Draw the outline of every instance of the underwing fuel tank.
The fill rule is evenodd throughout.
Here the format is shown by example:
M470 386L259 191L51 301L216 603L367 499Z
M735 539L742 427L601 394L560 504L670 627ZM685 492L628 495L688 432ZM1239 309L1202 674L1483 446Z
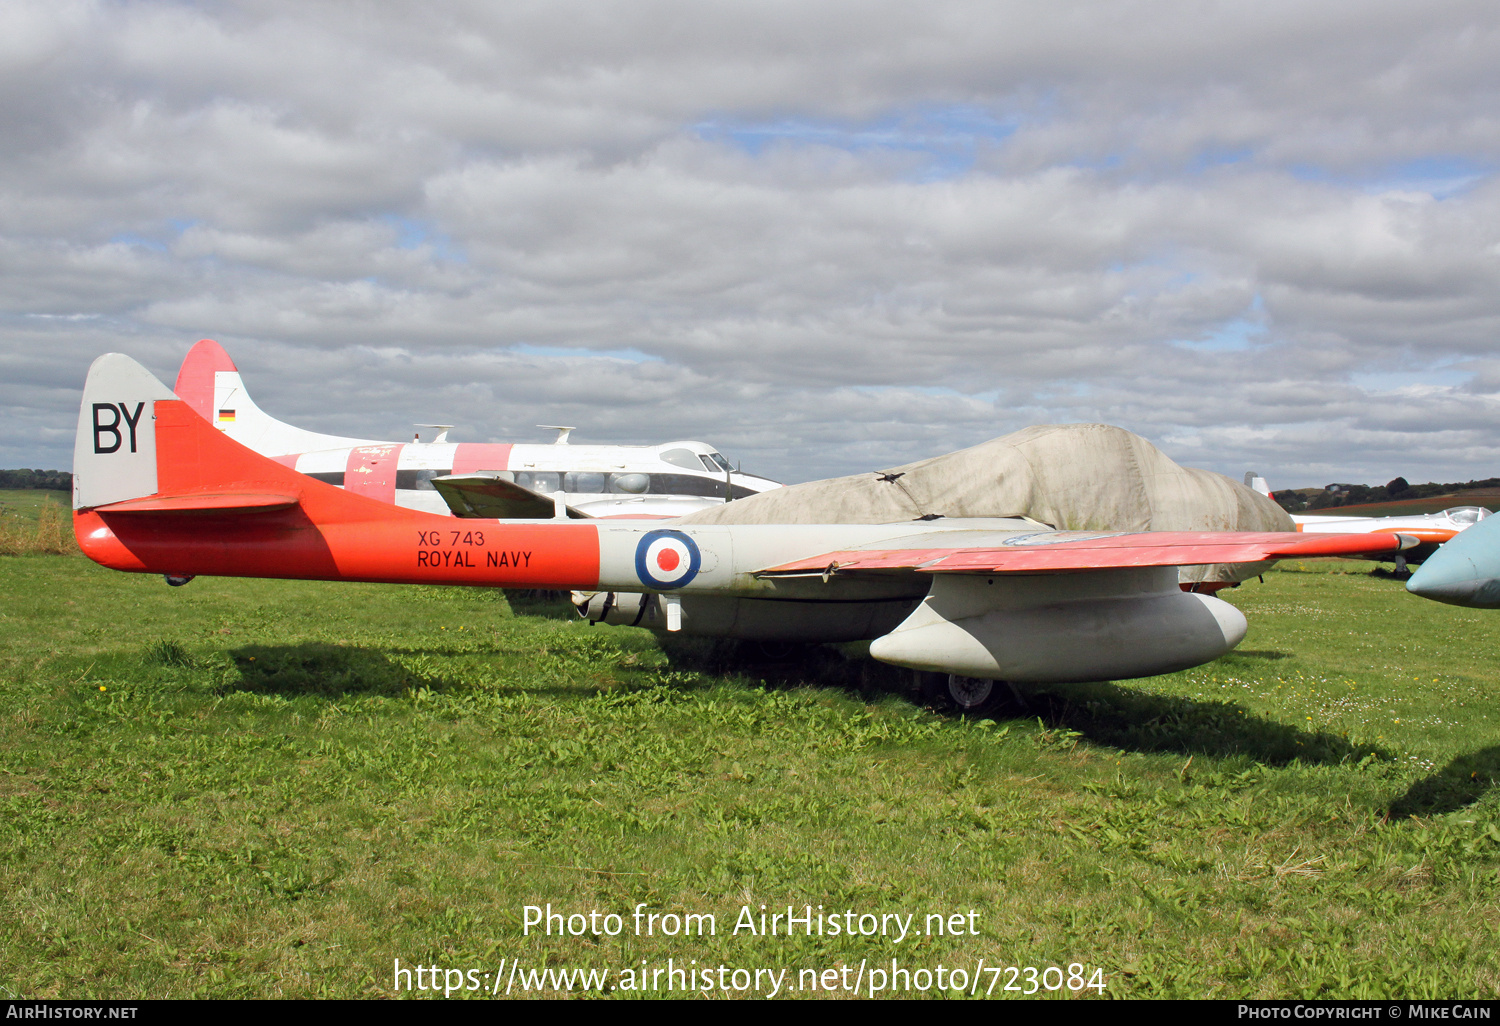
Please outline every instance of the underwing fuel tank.
M1170 672L1206 663L1233 649L1244 637L1248 624L1238 609L1220 599L1179 590L1175 568L1149 568L1025 578L950 574L936 574L930 593L898 628L873 642L869 654L883 661L916 669L1016 682L1056 683L1136 678Z

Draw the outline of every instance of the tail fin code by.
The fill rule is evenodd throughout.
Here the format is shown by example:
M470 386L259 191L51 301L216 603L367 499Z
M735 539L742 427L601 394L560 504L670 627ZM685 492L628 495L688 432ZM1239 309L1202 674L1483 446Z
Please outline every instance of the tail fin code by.
M74 509L85 509L152 495L157 492L155 401L177 397L135 361L120 354L105 354L93 362L88 373L75 441L74 468Z

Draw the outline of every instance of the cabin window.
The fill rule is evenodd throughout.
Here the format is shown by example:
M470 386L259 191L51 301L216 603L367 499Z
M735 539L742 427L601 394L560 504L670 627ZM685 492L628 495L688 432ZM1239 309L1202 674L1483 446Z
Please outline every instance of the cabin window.
M605 473L583 472L569 472L563 476L563 491L575 493L597 494L606 492L606 477Z
M396 489L435 491L431 482L434 477L447 475L451 473L451 469L398 470L396 480Z
M650 489L651 483L649 475L637 473L610 474L608 490L612 493L639 494L645 493Z
M517 472L515 483L537 492L550 494L561 490L561 475L555 472Z

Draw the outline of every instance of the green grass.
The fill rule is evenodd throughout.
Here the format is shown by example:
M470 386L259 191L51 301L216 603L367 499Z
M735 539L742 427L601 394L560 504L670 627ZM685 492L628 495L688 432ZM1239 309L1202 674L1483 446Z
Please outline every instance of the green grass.
M903 690L904 675L824 652L722 674L723 648L685 644L670 662L649 632L564 621L545 603L510 604L497 592L203 579L183 588L104 570L77 556L0 557L0 994L30 997L392 996L392 961L485 972L519 957L523 969L627 968L665 964L791 969L868 965L1102 967L1108 997L1500 997L1500 697L1494 615L1419 601L1359 563L1306 563L1222 594L1247 610L1252 630L1240 650L1204 668L1143 681L1026 689L993 719L967 721L922 710ZM729 932L744 904L879 913L977 912L978 937L761 937ZM558 911L626 914L622 935L522 936L522 906L550 904ZM642 901L652 910L717 914L717 937L633 937L628 914Z

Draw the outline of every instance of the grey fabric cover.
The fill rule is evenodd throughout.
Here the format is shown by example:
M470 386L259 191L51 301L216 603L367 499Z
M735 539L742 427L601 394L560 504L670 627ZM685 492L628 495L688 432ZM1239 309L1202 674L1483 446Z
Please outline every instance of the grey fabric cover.
M682 517L684 524L887 523L916 520L933 513L948 518L985 517L1026 517L1063 530L1122 531L1184 531L1197 530L1294 531L1290 517L1272 500L1221 474L1177 465L1147 440L1120 428L1101 424L1038 425L959 451L882 471L783 487ZM1266 563L1182 568L1183 581L1235 581L1263 573Z

